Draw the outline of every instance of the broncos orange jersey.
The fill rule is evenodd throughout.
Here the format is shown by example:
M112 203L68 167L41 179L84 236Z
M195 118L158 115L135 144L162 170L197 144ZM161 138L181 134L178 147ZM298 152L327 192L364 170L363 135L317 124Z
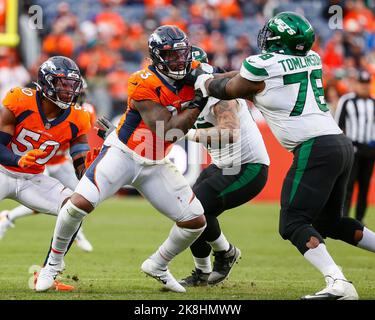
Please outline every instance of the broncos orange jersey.
M68 142L65 146L61 146L54 156L48 161L47 165L54 165L61 164L68 160L67 152L68 152L70 145ZM88 112L90 115L90 127L93 127L96 120L96 114L94 106L90 103L84 102L81 106L83 111ZM78 106L74 108L80 108Z
M4 107L8 109L14 114L16 121L15 131L10 143L6 146L16 154L21 156L33 149L39 149L47 151L47 156L36 161L39 166L33 166L29 168L24 168L8 166L3 166L12 171L35 174L43 172L45 167L60 150L66 150L70 144L71 140L88 132L90 128L90 116L88 112L83 110L81 106L76 105L75 107L66 109L60 116L53 120L47 120L41 106L40 95L33 89L16 87L8 92L2 103Z
M143 120L140 114L133 106L133 101L151 100L164 106L171 112L176 113L180 112L183 104L193 99L195 94L193 87L185 85L178 87L174 87L167 82L155 69L155 67L150 65L146 68L131 75L128 81L128 106L118 125L117 132L119 139L129 148L143 157L153 160L159 160L164 158L169 151L169 147L172 143L159 138L155 133L150 130ZM199 63L195 61L193 67L197 67Z

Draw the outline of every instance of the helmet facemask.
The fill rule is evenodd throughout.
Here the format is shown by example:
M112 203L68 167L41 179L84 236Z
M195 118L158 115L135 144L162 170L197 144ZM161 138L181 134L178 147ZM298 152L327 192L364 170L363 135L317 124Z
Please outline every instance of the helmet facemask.
M82 81L79 76L74 74L72 77L62 77L50 74L45 77L45 78L49 85L49 88L42 88L43 95L48 99L54 103L59 107L64 110L69 108L76 104L79 97L82 91Z
M175 80L181 80L187 75L191 68L192 58L191 50L191 46L189 45L181 48L169 49L163 49L161 50L156 48L152 51L157 58L156 66L160 72L164 74L168 77Z
M264 53L265 53L270 46L269 40L270 41L274 41L279 40L282 38L279 36L275 36L273 32L268 28L268 24L265 24L263 28L259 31L257 39L257 44L259 49Z

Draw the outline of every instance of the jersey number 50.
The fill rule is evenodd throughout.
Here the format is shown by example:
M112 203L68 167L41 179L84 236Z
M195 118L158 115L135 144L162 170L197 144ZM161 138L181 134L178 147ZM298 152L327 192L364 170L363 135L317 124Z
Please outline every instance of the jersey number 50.
M311 72L310 77L308 77L308 71L285 75L283 78L284 82L284 85L294 84L299 83L300 85L298 94L296 102L290 116L297 116L301 115L305 106L306 99L307 95L308 84L309 78L316 102L320 110L324 112L329 111L329 110L323 99L323 103L320 98L324 98L324 90L322 86L322 69L316 69ZM319 88L316 80L320 80L321 85Z
M34 149L35 149L34 145L28 140L25 138L31 138L33 141L38 142L41 136L41 135L35 132L23 128L17 137L16 141L26 148L22 152L17 145L12 142L11 145L12 151L16 154L21 156ZM40 158L35 162L41 165L45 164L55 155L61 145L57 142L52 140L48 140L39 146L39 149L47 152L50 150L49 154L44 158Z

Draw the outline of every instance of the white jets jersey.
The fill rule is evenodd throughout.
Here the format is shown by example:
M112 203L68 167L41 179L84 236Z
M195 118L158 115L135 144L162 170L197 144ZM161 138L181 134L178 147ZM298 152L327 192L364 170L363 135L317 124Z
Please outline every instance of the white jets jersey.
M206 147L211 156L213 163L220 168L225 168L248 163L257 163L269 165L270 161L266 149L265 145L260 132L256 124L251 115L245 100L241 99L237 99L238 103L238 116L240 120L240 132L237 142L224 144L214 143L210 145L203 143ZM197 129L213 127L217 125L217 120L213 110L215 105L220 101L216 98L210 97L204 109L203 109L193 127ZM225 133L223 136L225 142Z
M341 130L335 122L324 100L324 91L322 85L322 67L321 60L318 54L311 50L305 57L272 53L250 56L244 60L240 72L242 77L252 81L265 81L265 89L254 97L254 104L262 113L275 136L284 147L291 151L299 144L311 138L332 134L341 134Z

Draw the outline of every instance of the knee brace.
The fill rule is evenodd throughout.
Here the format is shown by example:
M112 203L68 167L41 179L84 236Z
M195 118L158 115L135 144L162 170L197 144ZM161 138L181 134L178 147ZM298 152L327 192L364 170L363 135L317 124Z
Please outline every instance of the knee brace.
M302 255L309 249L306 245L310 240L311 236L317 238L320 243L325 243L322 237L312 226L305 224L307 225L300 225L297 227L290 226L285 228L280 228L279 232L282 237L286 240L290 240L293 245L299 250Z

